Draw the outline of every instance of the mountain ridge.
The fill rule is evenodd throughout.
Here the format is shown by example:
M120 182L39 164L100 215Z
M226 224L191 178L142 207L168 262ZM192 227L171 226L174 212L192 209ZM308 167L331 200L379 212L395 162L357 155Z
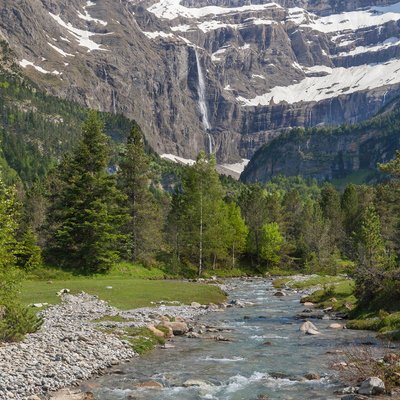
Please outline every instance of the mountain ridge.
M47 92L98 110L124 114L141 125L150 145L160 154L166 153L194 159L199 151L213 149L220 163L239 162L241 158L250 158L258 148L290 127L307 127L359 122L373 116L383 105L400 94L400 79L397 73L400 44L400 4L393 1L280 1L281 5L265 1L218 0L195 2L189 0L97 1L34 0L28 3L16 3L10 0L0 0L0 33L8 42L25 74ZM211 129L205 130L199 99L199 64L204 75L204 98ZM303 98L299 95L313 88L317 91ZM354 31L349 31L348 25L354 24Z

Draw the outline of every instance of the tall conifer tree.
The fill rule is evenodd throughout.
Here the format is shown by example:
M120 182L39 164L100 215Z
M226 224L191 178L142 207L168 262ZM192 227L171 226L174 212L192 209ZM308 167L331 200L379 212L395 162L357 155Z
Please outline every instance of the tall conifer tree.
M82 128L83 137L77 148L72 155L66 157L60 166L52 189L47 224L47 242L48 250L47 255L50 262L74 269L81 273L106 272L119 257L119 245L124 238L121 232L121 228L127 217L121 204L124 197L116 188L115 177L108 172L109 152L108 140L103 131L103 124L96 112L90 112L87 120Z
M161 229L162 225L160 209L149 188L151 173L149 160L145 152L143 135L138 125L135 124L132 128L128 137L125 151L120 164L120 171L118 176L119 186L126 196L126 207L130 216L129 220L123 229L128 236L128 244L127 248L128 256L132 261L144 260L151 256L155 251L160 249L162 240Z

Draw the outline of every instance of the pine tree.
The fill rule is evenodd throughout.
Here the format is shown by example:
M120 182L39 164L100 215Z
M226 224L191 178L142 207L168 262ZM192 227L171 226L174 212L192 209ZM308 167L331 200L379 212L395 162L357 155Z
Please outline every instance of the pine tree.
M16 195L14 187L6 187L3 183L0 170L0 306L5 304L16 295L17 286L20 278L16 265L16 258L15 251L17 244L16 236L18 227L18 218L16 202Z
M260 185L256 184L257 185L250 185L242 191L239 201L241 211L249 231L247 243L247 251L252 257L252 262L254 257L258 266L261 262L261 252L262 230L263 226L268 222L269 212L268 203L266 199L267 194L264 188Z
M42 322L25 307L21 305L18 295L18 291L22 276L16 265L17 261L17 253L18 243L16 238L18 227L18 207L16 197L16 192L14 187L6 187L2 181L1 170L0 173L0 342L5 341L14 341L22 339L25 334L36 331Z
M342 213L340 200L340 196L338 192L333 185L329 184L325 184L321 190L321 194L320 205L323 217L327 222L329 226L330 236L332 237L337 248L339 248L344 238L343 225L343 217Z
M125 211L121 206L124 196L116 189L115 177L110 174L107 169L109 160L108 141L103 131L103 125L96 112L90 112L87 120L82 129L83 137L77 148L72 154L67 156L59 167L55 177L52 181L50 204L47 221L47 259L52 262L75 270L81 273L106 272L119 257L119 245L126 238L120 231L127 218Z
M31 270L38 267L42 264L42 259L41 248L37 244L37 237L32 228L29 225L22 234L20 239L19 239L15 254L17 259L17 264L20 269L27 271Z
M132 261L143 260L153 255L153 253L161 248L162 238L161 231L162 223L161 212L157 203L149 188L151 176L149 159L145 153L143 135L139 127L135 124L132 128L127 140L127 145L120 164L120 170L118 176L118 182L122 192L126 195L126 207L130 216L129 220L125 226L124 230L128 237L128 256Z
M346 187L341 198L341 207L343 214L343 218L344 228L348 237L355 231L358 224L359 214L360 213L359 198L356 186L354 184L350 184L346 186Z
M379 218L373 206L369 206L365 211L362 220L360 230L357 237L358 251L358 256L357 267L355 272L356 288L356 293L361 302L366 302L371 300L379 290L384 277L384 272L390 262L386 256L385 251L385 245L381 233L381 226Z
M389 250L397 255L398 261L400 261L400 150L396 154L396 158L385 164L380 164L379 167L381 171L389 175L389 180L383 184L376 187L376 198L375 202L382 224L382 233L387 241Z

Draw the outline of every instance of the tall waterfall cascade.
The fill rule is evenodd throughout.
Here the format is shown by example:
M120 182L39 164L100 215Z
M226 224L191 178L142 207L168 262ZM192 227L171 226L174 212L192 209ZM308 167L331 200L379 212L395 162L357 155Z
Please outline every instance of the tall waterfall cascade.
M198 98L199 96L198 103L200 112L202 117L202 121L204 129L208 137L209 147L209 153L212 154L213 152L213 139L209 131L211 129L211 125L209 120L208 111L206 100L206 91L204 75L201 65L199 56L196 47L195 52L196 60L198 75Z

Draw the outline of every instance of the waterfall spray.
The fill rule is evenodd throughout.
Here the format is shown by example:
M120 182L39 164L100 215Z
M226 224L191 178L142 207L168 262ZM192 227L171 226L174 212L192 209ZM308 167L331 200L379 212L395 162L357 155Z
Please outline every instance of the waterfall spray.
M205 130L208 137L209 147L209 153L212 154L213 152L213 141L212 137L209 132L211 126L208 115L208 110L206 101L205 84L204 74L201 65L198 53L195 47L195 52L196 60L198 75L198 96L199 98L198 103L202 119L203 126Z

